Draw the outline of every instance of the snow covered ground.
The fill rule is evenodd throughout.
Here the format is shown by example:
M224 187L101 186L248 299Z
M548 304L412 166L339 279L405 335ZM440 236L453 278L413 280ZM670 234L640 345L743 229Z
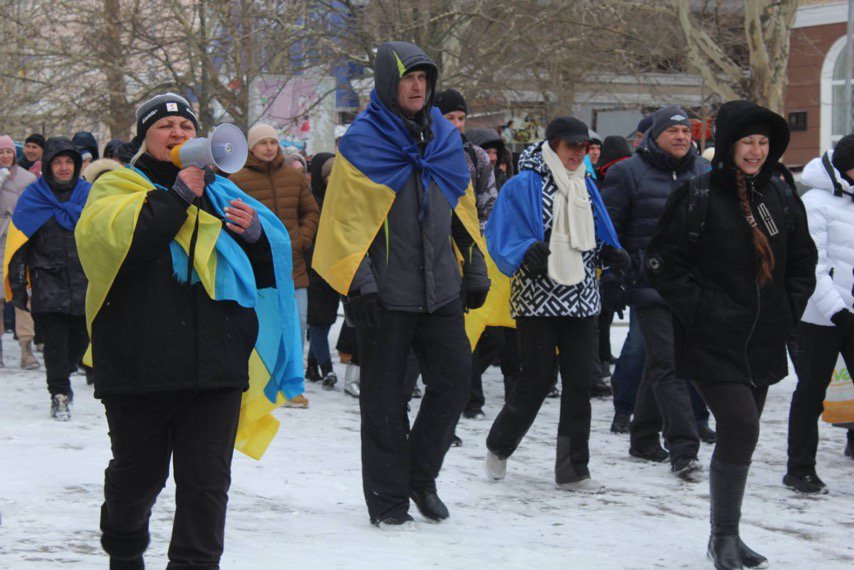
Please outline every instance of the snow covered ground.
M235 453L223 569L322 568L444 568L631 569L712 567L704 558L708 529L708 483L688 484L674 479L666 465L644 463L628 458L628 437L609 433L613 410L610 400L594 400L590 469L608 488L607 494L591 497L556 491L552 481L558 400L547 400L538 419L509 464L507 480L497 483L486 481L482 468L485 436L500 407L503 387L498 369L492 367L485 378L487 421L461 420L458 432L465 445L449 452L439 483L440 494L451 510L451 520L439 525L429 524L411 507L419 528L413 532L383 532L369 525L361 493L358 402L339 391L325 392L316 385L308 385L309 410L278 410L283 428L260 463ZM7 367L0 370L0 515L0 568L105 568L108 561L100 549L98 523L104 471L110 454L104 411L81 375L72 378L76 395L72 421L63 425L48 419L49 401L42 371L24 372L17 368L18 350L8 334L3 339ZM845 432L822 424L818 457L819 471L832 493L818 497L797 496L780 484L786 463L786 417L794 381L791 377L771 390L745 502L742 537L771 560L773 568L830 570L854 568L854 476L854 461L843 456ZM164 568L173 512L174 490L171 480L156 506L151 522L152 542L146 557L149 568ZM620 347L627 328L613 327L614 351ZM703 444L701 459L707 464L712 448Z

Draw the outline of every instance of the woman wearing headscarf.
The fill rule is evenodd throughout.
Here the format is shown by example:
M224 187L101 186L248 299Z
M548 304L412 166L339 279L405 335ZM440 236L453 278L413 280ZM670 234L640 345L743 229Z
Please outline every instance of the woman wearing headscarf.
M597 319L600 309L597 269L601 256L605 264L626 270L629 256L620 247L613 227L594 183L587 177L584 163L590 138L587 126L574 117L557 117L547 127L545 140L526 149L519 162L520 174L508 181L502 189L485 231L489 252L500 270L511 278L511 314L516 320L521 346L523 375L513 387L487 438L486 471L491 479L504 479L507 462L534 421L554 379L555 352L559 351L559 367L563 383L555 468L555 481L559 489L588 493L601 493L605 488L592 478L588 467L591 412L590 398L591 384L598 361Z
M86 320L91 332L91 355L95 371L95 396L104 403L113 456L105 472L104 501L101 512L102 545L110 557L110 568L141 569L148 541L151 510L168 477L171 459L176 486L174 519L169 554L169 568L217 568L222 554L232 455L237 437L242 395L259 368L269 370L267 386L291 398L302 388L282 380L273 361L287 369L289 376L301 382L296 320L289 239L283 225L271 212L227 180L195 166L177 167L172 161L173 151L198 132L197 120L187 100L173 93L164 93L144 102L137 111L136 152L127 168L121 167L98 177L78 225L77 238L81 261L89 279ZM272 357L262 344L273 346Z
M769 386L787 376L786 340L799 321L815 285L816 250L808 230L804 207L797 195L772 173L790 141L787 122L774 112L744 100L723 104L716 119L715 153L712 171L692 179L673 193L647 251L646 268L652 283L674 312L676 376L693 382L716 418L717 440L709 469L711 526L708 554L718 569L755 568L768 561L747 547L738 536L742 502L751 459L759 436L759 422Z

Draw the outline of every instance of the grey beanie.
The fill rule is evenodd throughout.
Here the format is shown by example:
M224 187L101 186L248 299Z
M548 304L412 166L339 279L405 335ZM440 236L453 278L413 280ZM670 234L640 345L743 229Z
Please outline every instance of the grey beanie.
M137 127L136 142L141 143L148 129L161 118L168 116L183 116L192 122L198 132L199 127L197 118L190 104L184 97L171 92L167 92L153 97L141 104L136 111Z
M652 116L652 125L650 128L650 138L654 140L665 130L673 126L678 125L687 126L690 130L691 126L687 113L681 108L677 106L669 106L656 111Z

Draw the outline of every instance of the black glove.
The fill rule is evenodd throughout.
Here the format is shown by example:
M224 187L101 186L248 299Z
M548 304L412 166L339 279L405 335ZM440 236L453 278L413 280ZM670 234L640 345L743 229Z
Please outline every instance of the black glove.
M850 332L854 332L854 315L851 311L844 309L838 312L831 317L832 323L846 333Z
M486 300L488 294L488 290L481 291L466 291L465 303L466 309L470 310L474 310L482 307Z
M28 295L25 289L22 291L18 290L13 290L12 295L12 302L15 307L24 311L29 312L28 303Z
M529 273L536 275L547 273L548 268L548 257L550 254L550 250L548 246L545 242L536 242L527 251L523 259L523 263L527 268Z
M622 248L618 249L608 244L606 244L601 247L600 256L603 264L612 270L615 275L619 277L624 277L631 268L631 259L628 253Z
M344 306L345 308L346 316L354 326L358 328L367 327L379 327L381 318L378 292L365 294L348 297Z
M601 282L600 287L600 291L602 302L602 308L603 312L617 313L623 319L623 312L627 305L627 296L626 291L622 284L615 280L611 280Z

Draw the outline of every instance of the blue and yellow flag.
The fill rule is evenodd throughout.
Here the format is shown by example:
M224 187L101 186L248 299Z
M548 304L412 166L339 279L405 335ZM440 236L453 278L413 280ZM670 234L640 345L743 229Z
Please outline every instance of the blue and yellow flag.
M89 193L90 184L82 179L78 180L68 200L64 202L59 201L44 178L39 178L25 189L20 196L8 229L3 270L6 301L12 301L12 296L8 268L13 256L50 218L54 218L60 226L69 231L74 231Z
M431 125L433 137L422 154L400 117L386 108L373 90L369 105L357 118L342 139L325 196L313 257L312 267L340 294L347 295L357 269L384 222L397 194L404 186L415 168L419 169L424 189L433 183L437 185L481 251L486 254L486 247L479 229L475 198L459 133L435 108L431 108Z
M243 192L228 180L218 177L204 191L220 217L231 200L239 198L256 209L272 251L276 287L257 290L250 261L243 250L227 232L222 231L222 219L191 207L185 222L170 246L176 280L187 275L188 253L197 215L198 230L191 281L200 283L213 300L231 300L256 311L259 323L258 340L247 364L249 371L249 390L244 393L235 448L256 459L260 459L278 429L279 423L270 413L275 407L303 392L302 355L297 307L292 277L292 253L288 233L278 218L264 206ZM93 187L75 232L80 260L89 281L86 302L86 314L89 331L130 248L139 213L149 191L157 187L139 171L128 168L112 171L99 177ZM91 364L91 348L84 360Z

